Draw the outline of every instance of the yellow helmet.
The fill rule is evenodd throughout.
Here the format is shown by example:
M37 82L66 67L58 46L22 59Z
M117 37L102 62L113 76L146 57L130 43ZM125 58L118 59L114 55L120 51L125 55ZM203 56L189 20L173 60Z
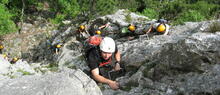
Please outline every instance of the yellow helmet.
M0 49L3 49L5 47L2 45L0 45Z
M86 29L85 28L85 26L84 25L80 25L79 29L80 28L82 30Z
M133 25L131 25L127 28L131 31L135 31L135 26Z
M14 57L13 60L14 62L18 61L18 58Z
M163 32L167 29L166 28L164 24L160 24L157 28L156 30L159 32Z
M56 45L56 48L61 48L61 45Z
M96 34L100 35L101 33L102 32L98 30L97 29Z

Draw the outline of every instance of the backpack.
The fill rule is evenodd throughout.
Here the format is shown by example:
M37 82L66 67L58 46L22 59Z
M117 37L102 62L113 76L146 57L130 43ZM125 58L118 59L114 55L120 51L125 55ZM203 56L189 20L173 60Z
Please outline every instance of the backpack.
M163 23L164 24L168 22L168 21L164 19L160 19L156 21L159 23Z
M87 57L89 52L94 48L98 48L98 47L100 44L103 38L102 37L98 35L93 35L95 36L90 36L84 43L84 49L85 57Z

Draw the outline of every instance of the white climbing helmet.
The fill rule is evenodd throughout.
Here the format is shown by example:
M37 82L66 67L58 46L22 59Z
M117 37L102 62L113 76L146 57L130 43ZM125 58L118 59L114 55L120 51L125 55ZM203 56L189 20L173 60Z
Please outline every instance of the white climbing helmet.
M109 37L105 37L101 42L99 46L100 48L100 50L104 51L102 52L107 52L111 53L115 52L115 43L113 39Z

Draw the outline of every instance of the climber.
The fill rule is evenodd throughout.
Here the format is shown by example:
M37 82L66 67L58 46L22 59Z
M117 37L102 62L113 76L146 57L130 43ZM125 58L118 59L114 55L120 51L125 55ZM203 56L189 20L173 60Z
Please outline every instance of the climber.
M86 29L86 26L84 25L80 25L77 31L77 40L82 41L83 41L89 37L90 36Z
M4 46L0 44L0 53L1 55L4 48Z
M151 24L150 27L148 27L146 26L144 31L148 34L148 33L153 32L154 32L154 34L158 35L159 34L168 35L169 29L170 26L167 24L167 20L161 19L160 19L154 23Z
M114 79L112 79L111 72L114 71L116 71L115 72L124 70L122 64L121 62L120 64L120 54L113 39L109 37L104 37L100 43L96 48L92 48L88 51L87 56L86 54L88 64L91 70L90 71L92 78L98 82L103 83L104 83L108 84L111 88L116 90L117 88L118 90L119 86L118 82L114 81Z
M55 54L58 54L59 53L62 46L62 44L58 44L56 45L55 46L55 51L54 49Z
M135 36L136 26L134 24L130 24L126 27L123 27L121 33L121 37L125 37L123 36L127 37L128 35L128 40L131 40L135 38Z
M4 54L2 55L5 60L8 60L8 58L6 54Z
M19 59L20 58L15 57L11 59L13 60L10 61L11 64L15 64Z
M110 22L108 22L104 24L100 23L99 22L97 26L97 23L92 24L89 29L90 36L92 36L97 35L96 31L101 31L101 34L98 34L104 37L105 36L110 36L108 35L112 33L110 27Z
M134 32L136 28L136 26L135 26L131 24L130 26L129 24L128 30L132 32Z

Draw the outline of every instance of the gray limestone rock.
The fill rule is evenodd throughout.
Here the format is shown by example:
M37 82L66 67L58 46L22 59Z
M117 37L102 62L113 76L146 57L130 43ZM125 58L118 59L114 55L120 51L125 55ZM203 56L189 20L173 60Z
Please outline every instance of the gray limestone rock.
M0 93L3 95L102 95L101 91L94 81L91 79L85 74L80 70L71 70L67 69L58 73L48 74L41 76L28 76L15 79L8 80L4 82L1 86Z

